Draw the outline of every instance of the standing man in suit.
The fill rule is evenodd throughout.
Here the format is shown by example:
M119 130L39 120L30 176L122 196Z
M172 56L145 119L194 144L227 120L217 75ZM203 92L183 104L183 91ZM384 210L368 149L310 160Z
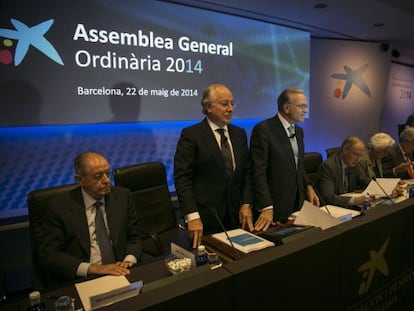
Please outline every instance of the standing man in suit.
M131 266L141 259L141 244L138 234L138 221L131 194L126 188L112 187L110 177L110 167L104 156L97 152L86 152L77 156L75 160L75 176L80 186L51 200L44 221L44 234L40 247L40 254L45 263L51 278L55 283L91 275L127 275Z
M272 118L262 121L253 128L251 139L251 151L255 200L256 207L260 213L255 225L255 231L267 230L270 225L278 222L285 223L291 214L301 208L306 197L314 205L319 206L319 200L306 174L304 167L304 154L303 129L294 123L303 121L308 108L306 96L301 88L288 88L282 92L278 98L278 113Z
M235 228L241 224L243 228L253 230L251 206L252 198L251 190L249 152L246 133L243 129L230 124L233 115L234 103L233 94L226 86L219 84L212 84L204 91L201 103L203 114L207 115L201 122L183 129L177 145L174 161L174 173L175 185L179 200L180 206L185 216L190 237L193 241L193 248L200 244L203 233L212 233L222 231L220 224L217 220L215 214L219 217L227 230Z
M365 152L365 144L361 139L355 136L350 136L343 141L340 151L327 158L321 165L318 171L317 184L320 194L325 203L338 206L345 207L359 206L363 203L365 198L362 194L358 196L340 196L346 193L364 190L367 186L372 178L369 174L366 162L360 162Z

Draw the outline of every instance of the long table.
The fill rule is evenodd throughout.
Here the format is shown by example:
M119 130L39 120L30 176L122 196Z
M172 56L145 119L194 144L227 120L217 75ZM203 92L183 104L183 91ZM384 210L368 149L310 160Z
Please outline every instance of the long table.
M352 220L321 232L317 232L303 240L298 240L274 249L268 249L239 261L227 264L226 268L233 276L235 299L235 310L246 310L254 308L258 310L283 308L291 310L315 309L322 310L414 310L414 201L411 199L395 205L381 205Z
M162 260L134 268L129 281L144 280L144 286L140 295L101 309L104 310L166 310L170 308L185 310L197 308L216 310L257 310L276 309L299 310L307 309L330 310L414 310L414 198L394 205L381 205L350 221L323 231L316 231L302 239L296 239L286 244L252 253L238 260L225 263L223 267L215 270L209 270L206 266L175 276L170 276ZM42 295L47 298L63 295L69 295L76 298L77 307L81 306L74 285ZM26 304L22 303L16 310L25 310ZM53 300L46 301L51 306Z

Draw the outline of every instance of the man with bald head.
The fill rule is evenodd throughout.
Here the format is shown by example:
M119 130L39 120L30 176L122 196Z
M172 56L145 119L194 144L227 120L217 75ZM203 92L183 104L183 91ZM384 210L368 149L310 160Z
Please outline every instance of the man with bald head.
M365 189L371 180L370 176L358 165L365 151L365 144L361 139L355 136L350 136L343 141L340 151L327 158L321 165L318 171L317 183L317 187L325 203L338 206L349 207L361 205L364 201L364 195L356 197L351 197L341 196L341 194Z
M75 189L54 198L49 203L44 223L44 235L40 247L40 254L47 269L53 284L90 275L127 275L131 266L141 259L141 244L138 234L138 221L132 197L128 189L117 187L112 187L110 177L110 167L105 157L100 152L86 152L77 156L74 162L75 170L75 177L79 184Z

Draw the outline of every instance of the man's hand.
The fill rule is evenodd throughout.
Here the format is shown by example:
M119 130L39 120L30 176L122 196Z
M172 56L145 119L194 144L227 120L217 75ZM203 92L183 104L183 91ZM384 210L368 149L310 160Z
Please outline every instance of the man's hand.
M252 210L248 204L244 204L240 207L239 214L239 221L242 227L242 229L245 229L247 224L247 228L250 232L251 231L254 229L253 222Z
M95 264L91 264L88 269L88 275L92 274L103 275L129 275L130 273L129 269L127 267L121 266L121 262L116 262L118 263L101 265Z
M308 185L306 189L307 197L308 201L312 203L314 205L318 207L320 206L320 202L319 198L316 193L312 186L310 185Z
M255 224L254 230L257 231L266 231L269 227L270 225L274 224L273 219L273 209L267 209L262 211Z
M117 262L116 265L117 265L124 268L129 268L133 266L134 264L134 262L128 261L125 261L121 262Z
M193 248L195 249L201 244L201 240L203 235L203 224L200 218L189 221L187 224L187 226L189 237L193 242Z
M361 196L355 197L354 205L358 205L358 206L363 204L365 200L365 196L363 195ZM370 198L371 200L371 197Z

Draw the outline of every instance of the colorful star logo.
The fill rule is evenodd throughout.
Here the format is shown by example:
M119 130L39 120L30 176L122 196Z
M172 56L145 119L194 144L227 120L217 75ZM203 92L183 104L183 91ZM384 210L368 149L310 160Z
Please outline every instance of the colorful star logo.
M10 20L15 29L16 30L0 28L0 36L6 39L2 41L4 46L10 48L13 44L12 40L17 40L14 58L14 65L17 66L22 62L28 51L30 46L37 48L38 50L58 64L63 65L63 61L58 53L51 43L44 37L46 33L54 23L53 19L48 20L32 27L29 27L23 23L15 19ZM13 61L13 56L10 50L6 49L2 49L0 52L0 63L9 64Z
M354 71L348 66L344 66L345 73L336 73L331 75L331 77L338 80L338 88L335 89L333 94L336 99L342 96L342 99L345 99L351 89L353 85L356 85L363 93L369 97L371 97L370 91L362 76L368 67L368 64L366 64ZM345 81L345 85L341 91L342 82Z

